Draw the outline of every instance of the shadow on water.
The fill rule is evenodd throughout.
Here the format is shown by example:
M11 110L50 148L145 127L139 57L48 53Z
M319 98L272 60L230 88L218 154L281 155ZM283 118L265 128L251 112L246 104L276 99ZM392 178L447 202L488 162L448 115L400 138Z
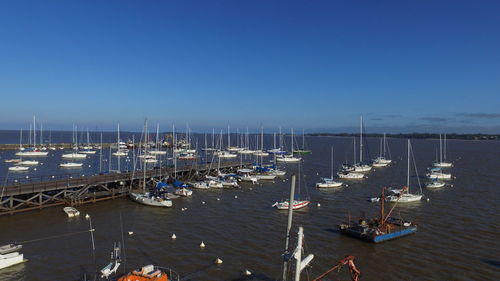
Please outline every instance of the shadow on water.
M483 262L496 267L499 268L500 268L500 261L491 260L487 259L482 259Z
M340 230L332 228L328 228L324 229L325 231L330 232L336 234L340 234Z

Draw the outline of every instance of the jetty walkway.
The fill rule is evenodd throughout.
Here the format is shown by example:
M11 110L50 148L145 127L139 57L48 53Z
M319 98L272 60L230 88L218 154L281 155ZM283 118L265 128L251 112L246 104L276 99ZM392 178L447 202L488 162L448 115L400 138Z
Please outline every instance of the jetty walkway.
M55 178L48 178L43 180L30 182L9 182L0 189L0 215L11 214L60 205L78 205L117 198L126 196L131 188L142 186L144 178L150 185L167 178L171 176L176 172L177 177L184 180L210 173L218 169L217 165L208 163L195 166L188 166L180 167L175 172L173 167L163 168L164 169L138 170L131 172L111 173L88 176L68 177L63 179ZM231 171L236 169L243 164L239 162L228 162L219 164L222 171ZM250 163L243 163L245 165Z

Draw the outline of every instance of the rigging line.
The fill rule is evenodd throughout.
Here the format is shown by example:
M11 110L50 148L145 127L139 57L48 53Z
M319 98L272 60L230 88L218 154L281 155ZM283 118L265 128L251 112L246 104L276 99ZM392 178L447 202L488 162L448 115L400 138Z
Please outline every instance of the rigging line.
M93 232L96 230L94 229L91 229L87 230L69 233L58 235L50 236L36 239L28 240L17 242L15 243L22 244L30 243L34 242L41 241L58 238L70 236L85 233L89 232Z

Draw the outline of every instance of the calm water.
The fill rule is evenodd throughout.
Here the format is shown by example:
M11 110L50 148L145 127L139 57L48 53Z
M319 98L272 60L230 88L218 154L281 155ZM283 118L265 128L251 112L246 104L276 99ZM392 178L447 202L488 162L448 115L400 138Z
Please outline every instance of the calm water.
M362 273L361 280L500 280L499 254L500 226L499 209L500 187L500 142L449 141L448 159L454 162L452 186L436 190L422 190L430 200L398 206L397 210L402 216L419 223L419 232L415 235L376 245L340 235L336 230L337 224L346 219L348 212L354 217L365 211L367 216L376 216L379 206L366 201L367 197L378 195L382 186L399 187L406 182L406 141L397 139L388 140L394 165L374 171L363 181L336 190L318 190L313 186L320 176L330 176L330 145L335 147L335 164L336 170L341 162L352 159L352 138L308 137L307 143L314 153L304 157L303 170L305 176L300 178L300 195L311 197L312 205L294 213L293 239L290 245L295 245L295 234L299 225L305 226L306 252L316 254L309 272L311 277L317 276L348 254L356 256L356 264ZM99 269L106 264L114 241L121 241L120 213L123 219L124 232L133 231L134 235L125 235L126 271L150 263L171 267L188 280L237 280L244 269L248 269L258 276L255 280L278 280L281 276L286 214L269 207L276 201L287 197L292 173L297 172L296 165L288 165L286 178L253 186L247 184L236 190L196 190L193 198L177 198L172 209L158 209L140 205L125 199L89 204L78 208L82 214L90 213L95 228L96 262ZM24 253L29 262L0 271L0 280L81 280L84 273L92 273L94 266L89 233L23 244ZM0 244L29 240L88 229L88 221L83 217L69 220L60 206L39 211L0 217ZM418 172L421 177L435 158L437 141L416 139L413 144ZM61 159L54 156L40 160L45 163L36 171L41 175L61 173L57 166ZM369 139L369 148L373 158L378 155L378 139ZM331 280L348 280L348 274L344 270L332 276ZM85 162L88 169L98 166L97 155ZM217 256L225 262L221 267L212 263ZM418 190L417 178L412 176L412 189ZM5 176L6 166L2 160L0 169ZM11 157L5 150L0 155L3 159ZM199 246L202 240L208 246L202 250ZM173 232L178 237L175 241L170 238Z

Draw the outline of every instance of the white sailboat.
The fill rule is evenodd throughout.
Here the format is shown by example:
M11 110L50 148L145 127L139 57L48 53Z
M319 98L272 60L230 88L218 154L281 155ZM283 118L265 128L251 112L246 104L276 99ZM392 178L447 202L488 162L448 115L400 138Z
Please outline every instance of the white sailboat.
M276 159L277 162L290 163L296 163L302 160L300 157L295 157L293 152L294 150L294 136L293 127L291 130L291 154L281 155L279 155Z
M306 200L296 199L294 198L292 202L292 208L293 210L300 209L306 207L310 204L310 200ZM279 202L275 202L272 206L279 210L288 210L290 206L290 199L289 199ZM292 183L290 183L294 186L292 188L294 191L295 187L295 175L293 175L292 178ZM299 192L298 192L300 195L300 182L299 185ZM299 176L300 178L300 173Z
M331 177L329 178L322 178L322 182L316 183L316 187L319 188L330 188L341 187L343 183L341 182L335 181L333 177L334 173L333 168L333 145L331 148Z
M387 159L386 156L386 149L387 145L386 140L386 135L384 132L383 139L381 139L380 152L380 156L375 159L374 160L372 166L375 167L385 167L389 165L392 161L391 159Z
M59 164L59 167L64 168L81 168L83 165L83 163L67 162L66 162Z
M78 150L78 141L77 130L75 126L73 128L73 144L74 142L73 152L69 153L62 154L62 158L83 159L84 159L88 156L85 154L79 153Z
M410 158L411 144L409 138L408 141L407 146L408 144L407 153L407 181L406 186L399 190L392 190L393 194L386 197L387 202L397 202L404 203L413 202L421 200L423 196L421 188L420 189L420 194L414 194L410 193Z
M11 171L25 171L29 170L29 167L23 166L12 166L14 167L9 167L8 170Z
M16 156L46 156L48 155L48 151L42 151L36 147L36 119L34 115L33 117L33 146L27 149L24 149L21 145L20 147L20 151L16 153ZM31 130L30 132L30 137L31 135Z
M353 166L353 172L358 173L363 172L367 172L371 171L372 167L369 165L363 163L363 119L361 115L360 120L360 141L359 146L360 150L359 157L359 163L355 163Z
M129 197L134 201L138 203L150 206L159 207L172 207L173 205L172 200L164 198L164 197L155 193L151 193L146 191L146 165L143 165L143 181L142 186L143 190L142 193L134 192L129 192ZM144 141L143 145L147 151L148 140L147 118L144 124ZM147 160L147 157L142 159Z
M87 154L94 154L97 152L94 150L90 150L93 148L90 145L90 141L88 127L87 130L87 146L83 147L84 151L83 149L80 153Z
M448 168L453 166L451 162L447 162L446 159L446 134L444 134L444 141L442 141L442 138L440 133L439 145L440 143L440 153L439 157L440 157L439 161L434 163L433 164L434 167L443 168ZM444 144L444 150L443 147L443 142Z

